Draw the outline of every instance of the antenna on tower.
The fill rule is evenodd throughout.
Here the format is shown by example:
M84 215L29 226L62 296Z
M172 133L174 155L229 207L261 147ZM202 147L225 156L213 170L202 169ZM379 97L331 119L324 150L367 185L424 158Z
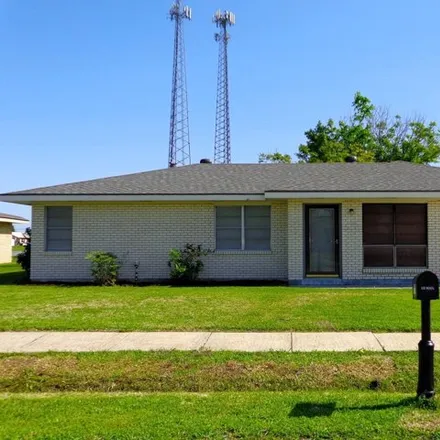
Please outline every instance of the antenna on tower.
M175 22L174 51L173 71L172 80L171 114L170 119L169 152L168 167L174 167L180 165L184 165L191 164L189 127L186 68L183 22L186 19L191 21L192 15L192 10L189 6L182 7L181 0L177 0L171 7L169 15L170 19Z
M227 31L227 26L235 25L235 14L229 11L222 12L218 10L213 17L213 21L220 30L215 36L215 40L219 43L218 68L217 90L216 111L215 139L214 148L214 163L227 164L231 162L231 143L230 124L229 101L228 55L228 43L230 39L230 35Z

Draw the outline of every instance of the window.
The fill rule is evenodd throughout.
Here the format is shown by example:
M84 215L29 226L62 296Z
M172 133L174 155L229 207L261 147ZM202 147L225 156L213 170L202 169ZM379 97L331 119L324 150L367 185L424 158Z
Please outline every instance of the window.
M388 204L363 204L363 229L364 267L425 267L427 263L427 206L423 204L398 204L394 205Z
M46 251L72 251L72 207L59 206L61 207L46 207Z
M271 222L271 213L270 206L230 206L226 207L216 207L216 250L270 250Z

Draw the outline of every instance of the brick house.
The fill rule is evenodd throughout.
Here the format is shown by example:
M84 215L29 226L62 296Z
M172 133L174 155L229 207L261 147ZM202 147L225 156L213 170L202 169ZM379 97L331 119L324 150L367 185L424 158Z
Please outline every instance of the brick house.
M403 162L386 163L268 164L236 164L226 165L200 164L22 191L0 195L2 201L32 205L32 256L31 279L37 281L90 281L89 262L83 258L91 250L113 251L122 261L121 279L134 280L134 263L139 263L139 278L146 281L157 281L169 278L168 255L170 248L182 247L187 243L200 244L214 251L205 258L205 269L201 278L215 280L283 280L295 285L409 285L414 275L427 268L440 273L440 168Z
M11 245L13 229L13 224L25 224L29 221L22 217L7 214L3 213L0 213L0 264L6 263L10 263L12 259L12 243Z

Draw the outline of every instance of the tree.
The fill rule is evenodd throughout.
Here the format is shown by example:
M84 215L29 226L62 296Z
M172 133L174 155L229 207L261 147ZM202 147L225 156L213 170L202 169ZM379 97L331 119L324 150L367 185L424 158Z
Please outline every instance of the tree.
M440 156L440 132L435 122L426 123L422 118L404 119L398 115L391 118L388 110L383 108L376 108L369 99L358 92L355 96L352 104L353 114L346 120L340 120L337 124L330 118L325 125L320 120L315 127L305 132L307 140L305 144L300 145L297 156L300 162L343 162L349 156L356 156L359 162L386 162L399 160L424 164L437 162Z
M260 153L258 162L261 163L291 163L292 159L290 155L277 152L273 153Z
M25 272L26 277L29 281L30 277L31 261L31 238L32 232L31 228L27 227L26 230L25 234L28 238L28 240L23 251L17 256L17 262L22 268Z

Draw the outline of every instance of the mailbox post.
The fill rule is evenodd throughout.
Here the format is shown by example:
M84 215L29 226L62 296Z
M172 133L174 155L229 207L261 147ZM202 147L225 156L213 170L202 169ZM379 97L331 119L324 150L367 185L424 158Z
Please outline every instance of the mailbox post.
M434 388L434 344L431 338L431 300L435 300L439 299L439 282L438 277L432 272L426 271L414 277L413 284L413 298L421 301L421 339L418 345L419 353L419 362L417 395L429 398L433 397L435 393Z

